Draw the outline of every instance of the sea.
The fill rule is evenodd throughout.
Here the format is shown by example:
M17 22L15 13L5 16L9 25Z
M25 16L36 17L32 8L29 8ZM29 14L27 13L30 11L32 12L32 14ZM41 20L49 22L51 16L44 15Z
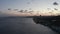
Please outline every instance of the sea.
M53 31L49 28L40 24L36 24L33 20L33 18L20 17L0 17L0 34L57 34L57 33Z

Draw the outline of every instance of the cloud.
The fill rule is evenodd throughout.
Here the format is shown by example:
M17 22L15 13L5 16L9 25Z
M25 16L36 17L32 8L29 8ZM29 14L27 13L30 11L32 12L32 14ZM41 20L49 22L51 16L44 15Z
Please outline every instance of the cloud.
M8 10L0 11L0 16L32 16L37 15L35 16L43 15L41 16L50 15L59 15L60 12L59 11L55 11L58 9L54 8L56 10L51 10L51 8L46 8L49 10L46 10L42 12L43 11L39 11L27 10L22 10L18 11L18 9L15 9L13 10L9 8ZM46 13L46 11L47 11L47 12Z
M58 5L58 3L56 2L54 2L53 5Z
M11 8L8 8L8 10L11 10Z
M14 11L18 11L18 9L14 9Z
M23 10L19 10L21 11L17 11L23 13Z
M2 14L0 11L0 16L32 16L32 11L24 10L22 10L18 11L17 9L11 10L10 8L7 10L2 11Z

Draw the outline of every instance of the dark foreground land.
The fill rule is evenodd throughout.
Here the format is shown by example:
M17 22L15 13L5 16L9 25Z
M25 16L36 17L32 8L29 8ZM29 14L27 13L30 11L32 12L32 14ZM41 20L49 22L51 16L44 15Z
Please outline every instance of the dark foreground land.
M60 16L41 16L37 17L34 17L33 19L36 24L41 24L48 27L54 31L58 33L60 33Z

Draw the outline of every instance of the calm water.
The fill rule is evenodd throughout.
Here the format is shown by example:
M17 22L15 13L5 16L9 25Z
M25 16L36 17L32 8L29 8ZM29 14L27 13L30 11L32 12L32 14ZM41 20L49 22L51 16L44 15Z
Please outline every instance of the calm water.
M44 26L39 24L35 24L33 20L31 19L33 18L16 18L18 17L14 18L8 18L10 17L6 18L0 18L0 34L56 34L58 33L54 32L50 29Z

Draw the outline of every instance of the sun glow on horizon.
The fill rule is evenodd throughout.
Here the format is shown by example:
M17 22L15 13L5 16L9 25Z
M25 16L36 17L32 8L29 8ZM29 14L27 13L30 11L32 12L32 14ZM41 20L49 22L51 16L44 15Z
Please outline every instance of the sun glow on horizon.
M54 16L59 15L60 15L60 11L59 13L60 10L56 11L57 10L48 10L36 11L27 11L29 10L26 11L24 10L21 12L13 10L8 10L4 12L2 12L2 13L13 16L41 16L39 15L46 16L56 15Z

